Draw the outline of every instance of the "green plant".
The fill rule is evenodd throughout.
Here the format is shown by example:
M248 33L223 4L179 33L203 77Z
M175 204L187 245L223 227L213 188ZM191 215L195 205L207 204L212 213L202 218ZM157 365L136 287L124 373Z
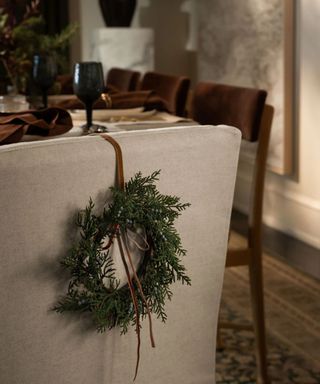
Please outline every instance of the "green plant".
M71 38L74 34L77 28L77 24L71 24L64 29L60 34L54 35L48 35L44 33L45 22L39 11L39 1L32 1L26 9L22 19L18 20L14 17L12 9L6 7L0 11L0 59L6 72L6 74L11 84L18 90L24 92L26 88L32 65L32 59L35 54L54 55L61 70L66 67L67 61L66 50L69 44Z
M162 195L156 188L155 183L158 179L160 171L154 171L151 176L143 177L140 172L127 182L124 190L115 187L111 188L113 200L100 216L93 213L94 205L91 199L87 208L79 213L77 224L81 231L81 238L79 243L75 245L62 261L62 265L70 271L72 276L67 294L61 299L55 309L59 312L71 311L90 312L98 331L102 332L115 326L119 326L124 334L130 323L135 325L136 315L133 308L128 285L119 288L119 283L114 275L113 262L109 251L115 240L119 237L125 249L129 230L134 232L140 229L145 230L145 243L148 245L146 255L138 272L146 302L135 284L134 288L142 317L147 315L147 306L164 322L167 316L164 309L165 299L171 299L172 293L169 286L177 280L190 285L190 279L185 272L185 268L181 263L181 259L187 252L182 248L180 236L174 226L174 222L178 217L190 204L181 202L178 196ZM110 281L107 287L104 282L105 278ZM105 239L109 239L107 247L105 245Z
M138 346L135 376L136 378L139 362L140 334L140 318L149 317L151 345L155 346L152 333L151 313L164 322L166 321L165 302L172 297L171 285L177 281L190 286L191 281L181 260L186 255L186 251L182 246L181 239L174 225L175 220L190 204L180 202L180 197L160 194L155 184L161 171L156 171L144 178L139 172L125 184L124 189L116 187L112 188L112 203L105 207L101 215L94 214L94 205L91 199L85 210L80 212L77 221L81 237L79 241L62 260L62 265L69 271L71 276L66 294L62 297L54 308L58 312L85 312L89 314L98 331L103 332L116 326L120 328L122 333L126 333L130 325L135 326L138 340ZM114 262L111 250L117 243L120 250L121 258L126 271L127 283L121 287L115 273ZM132 263L130 241L134 233L139 234L142 246L136 241L132 241L136 249L142 250L144 255L137 271Z

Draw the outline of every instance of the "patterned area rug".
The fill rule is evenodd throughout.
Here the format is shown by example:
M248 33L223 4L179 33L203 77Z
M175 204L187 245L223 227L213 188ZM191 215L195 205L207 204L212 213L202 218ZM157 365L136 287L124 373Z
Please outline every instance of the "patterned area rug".
M265 254L263 259L264 267L265 308L266 316L269 375L273 384L320 384L320 282L310 278L277 259ZM221 333L224 349L217 352L216 378L217 384L256 384L255 375L254 338L252 332L243 330L239 331L223 329ZM251 313L247 267L238 267L226 269L221 310L221 319L251 324ZM236 246L243 244L244 238L233 232L230 243Z

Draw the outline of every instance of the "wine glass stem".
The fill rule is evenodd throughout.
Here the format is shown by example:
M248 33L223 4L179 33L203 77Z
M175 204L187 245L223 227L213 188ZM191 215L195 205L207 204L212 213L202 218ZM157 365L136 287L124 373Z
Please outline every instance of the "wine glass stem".
M91 102L87 102L86 105L86 112L87 126L88 130L92 125L92 107L93 103Z
M47 108L48 104L48 99L47 90L44 90L42 93L43 104L44 108Z

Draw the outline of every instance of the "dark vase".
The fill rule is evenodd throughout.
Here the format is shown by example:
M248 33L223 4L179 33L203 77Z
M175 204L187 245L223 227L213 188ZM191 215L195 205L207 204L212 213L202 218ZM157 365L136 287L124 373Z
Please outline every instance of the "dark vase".
M109 27L130 27L131 23L134 13L136 5L136 0L99 0L99 2L102 13L105 23Z

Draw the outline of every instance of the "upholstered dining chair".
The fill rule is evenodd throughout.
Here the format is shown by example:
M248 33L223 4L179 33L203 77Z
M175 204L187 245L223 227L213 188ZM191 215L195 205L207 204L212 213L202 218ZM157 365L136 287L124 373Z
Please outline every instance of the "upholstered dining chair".
M51 139L0 146L0 177L1 181L0 208L0 247L1 251L0 286L1 291L0 300L0 384L122 384L132 382L137 356L137 336L134 328L130 326L126 335L120 335L120 328L114 328L102 334L97 332L85 315L62 315L51 310L68 286L69 277L61 268L60 262L80 235L76 229L75 220L79 211L87 206L91 196L97 213L102 212L105 204L110 201L109 187L114 186L116 171L116 157L113 147L100 136L83 136ZM240 144L240 131L232 127L179 127L110 133L122 149L125 181L140 171L144 177L161 168L160 178L157 186L162 193L176 195L192 205L177 219L176 225L187 253L182 260L192 285L172 284L172 299L166 303L167 320L164 325L156 315L152 315L153 329L156 347L151 349L147 322L142 320L140 369L134 384L214 384L216 333L225 262L231 211Z
M63 94L72 94L74 93L73 88L73 76L70 74L64 74L62 75L58 75L56 79L60 86L60 93Z
M186 112L186 103L189 90L190 86L190 78L183 76L177 76L155 72L146 72L141 80L140 89L143 90L153 90L168 103L168 106L173 114L180 116L185 116Z
M259 380L264 384L268 383L267 360L264 313L263 281L262 260L262 218L264 183L269 139L273 115L273 108L265 103L267 94L264 90L201 82L195 87L192 104L193 118L201 124L226 124L234 126L241 130L243 140L251 142L257 142L257 148L251 190L251 197L248 218L248 227L247 246L241 249L228 249L226 267L232 267L244 265L249 266L249 274L254 330L255 334L257 363ZM220 322L219 327L236 328L248 328L245 326Z
M119 91L123 91L124 92L137 90L140 77L140 72L128 69L113 67L108 72L106 76L106 86L112 87Z

